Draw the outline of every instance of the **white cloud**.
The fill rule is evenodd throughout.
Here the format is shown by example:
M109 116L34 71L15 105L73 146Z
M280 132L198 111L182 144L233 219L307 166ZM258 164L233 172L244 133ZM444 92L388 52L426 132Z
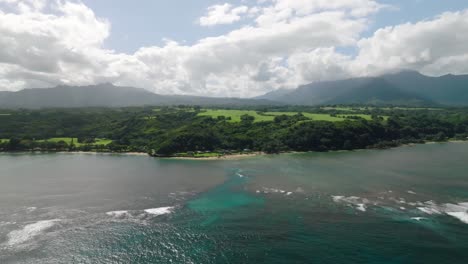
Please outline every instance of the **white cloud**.
M226 3L221 5L214 5L207 8L207 15L200 18L199 22L201 26L211 26L225 24L231 24L240 20L241 20L241 15L246 14L249 10L247 6L233 7L230 3Z
M319 48L310 52L296 53L290 56L288 60L288 67L291 72L292 78L295 78L294 83L297 84L304 84L318 81L335 80L348 78L352 76L351 73L350 63L353 59L350 57L336 52L334 48Z
M46 5L46 0L0 0L0 4L4 3L15 9L20 12L23 13L38 11L42 10Z
M105 53L100 47L109 34L110 26L108 22L96 18L91 10L82 4L71 3L65 2L51 5L58 14L46 14L32 9L25 13L21 9L16 13L5 13L0 10L0 66L3 70L0 78L3 83L9 81L13 85L6 88L15 89L34 84L50 85L50 83L71 83L87 79L86 74L94 72L93 68L98 67L101 62L97 59ZM30 2L32 7L36 1L25 1ZM19 4L13 1L14 5Z
M453 61L460 65L468 55L468 33L468 10L457 12L447 12L431 20L423 21L416 23L408 23L399 25L392 27L388 27L377 30L372 37L361 40L358 45L360 52L355 62L357 69L366 74L379 74L390 70L403 68L418 70L428 74L435 75L446 73L444 67L448 65ZM451 67L452 72L461 72L468 73L468 71L460 71Z
M403 24L378 30L371 37L362 39L362 35L369 25L370 16L385 6L369 0L263 0L252 6L234 7L228 4L219 9L211 8L203 25L211 25L236 22L244 15L250 23L225 34L200 40L190 46L171 41L162 46L143 47L133 54L117 53L102 47L110 32L110 23L104 19L97 18L92 10L80 2L54 1L34 1L0 0L1 4L10 6L12 11L0 11L0 88L14 90L29 87L45 87L60 84L85 85L103 82L140 87L159 93L175 93L220 96L253 96L278 88L290 88L313 81L338 79L355 76L374 75L398 68L416 69L434 75L449 73L468 73L468 35L468 11L446 13L433 19L412 24ZM356 48L359 54L355 57L337 52L344 47ZM19 8L19 3L28 4L29 9Z

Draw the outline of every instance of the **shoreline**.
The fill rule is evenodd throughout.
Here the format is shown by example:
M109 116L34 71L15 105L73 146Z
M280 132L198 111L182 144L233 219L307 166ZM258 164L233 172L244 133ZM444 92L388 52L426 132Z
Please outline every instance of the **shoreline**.
M253 153L243 154L239 153L230 155L222 155L214 157L176 157L178 156L170 157L161 157L159 158L165 159L186 160L204 160L208 161L219 160L237 160L246 158L250 158L260 156L270 155L269 154L262 152L255 152Z
M145 156L154 158L158 159L179 160L204 161L238 160L262 156L274 155L289 154L298 154L320 152L314 151L287 151L274 154L269 154L264 152L256 151L258 152L246 153L244 154L240 153L216 156L212 157L194 157L174 156L162 157L152 156L147 153L141 152L109 152L87 151L17 151L1 151L0 154L70 154L100 155L111 155L134 156ZM367 150L380 150L393 149L403 147L410 147L419 145L432 144L461 143L468 143L468 140L450 140L441 142L433 141L429 141L422 143L415 143L403 144L396 146L382 149L378 148L359 149L349 150L337 150L323 151L326 152L349 152Z
M119 155L138 156L149 156L149 154L148 153L140 152L108 152L86 151L69 151L71 152L65 151L61 151L59 152L55 152L53 153L64 154L94 154L113 155Z

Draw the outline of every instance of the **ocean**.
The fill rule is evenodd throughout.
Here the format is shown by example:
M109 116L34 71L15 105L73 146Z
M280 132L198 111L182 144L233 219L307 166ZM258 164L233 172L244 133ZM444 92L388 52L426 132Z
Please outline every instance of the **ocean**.
M366 150L349 152L301 153L261 156L237 160L206 161L159 159L143 156L99 154L0 154L0 263L272 263L468 263L468 143L444 143L400 147L387 150Z

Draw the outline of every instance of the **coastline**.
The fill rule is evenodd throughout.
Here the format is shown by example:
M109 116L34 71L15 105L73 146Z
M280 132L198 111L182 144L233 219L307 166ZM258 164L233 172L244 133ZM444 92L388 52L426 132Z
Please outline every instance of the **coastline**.
M134 156L144 156L151 157L159 159L178 160L205 161L237 160L270 155L292 154L311 153L317 151L286 151L274 154L267 153L258 151L257 152L228 154L210 157L170 156L166 157L162 157L152 156L147 153L143 152L109 152L87 151L23 151L13 152L0 152L0 154L24 154L28 153L33 154L74 154L97 155L111 155ZM336 150L324 151L327 152L349 152L367 150L382 150L398 148L403 147L410 147L419 145L432 144L461 143L468 143L468 140L448 140L443 142L431 141L427 141L423 143L416 143L402 144L397 146L385 148L372 148L364 149L342 150Z
M223 155L212 157L176 157L178 156L172 157L160 157L163 159L187 160L203 160L207 161L220 160L237 160L254 157L267 155L269 154L262 152L255 152L253 153L249 153L243 154L239 153L235 154Z
M149 156L148 153L140 152L107 152L85 151L58 151L60 152L55 152L53 153L66 154L87 154L94 155L98 154L107 155L119 155L138 156Z

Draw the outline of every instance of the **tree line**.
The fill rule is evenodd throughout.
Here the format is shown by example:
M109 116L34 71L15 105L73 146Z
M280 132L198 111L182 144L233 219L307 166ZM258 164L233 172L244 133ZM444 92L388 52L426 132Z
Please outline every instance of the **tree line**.
M442 109L438 111L418 110L385 110L377 108L368 109L363 107L361 112L354 110L350 113L363 113L373 115L372 120L366 120L356 116L340 122L315 121L307 118L300 112L319 111L317 108L293 107L299 113L295 115L277 115L272 122L254 122L254 116L243 115L240 122L233 122L227 117L211 117L199 116L200 108L179 106L161 108L156 110L150 107L134 108L59 109L10 111L10 115L0 116L0 151L75 151L144 152L157 156L171 156L178 153L211 152L227 153L241 151L263 151L269 153L277 153L285 151L315 151L348 150L370 148L384 148L410 143L419 143L427 141L444 141L450 139L468 139L468 109ZM82 144L72 144L65 142L51 142L46 139L59 137L79 138ZM111 144L105 146L92 144L94 138L106 138L112 140ZM292 107L262 107L259 112L291 110ZM321 112L341 114L344 112L326 111L320 109ZM385 120L378 117L384 114L389 117Z

